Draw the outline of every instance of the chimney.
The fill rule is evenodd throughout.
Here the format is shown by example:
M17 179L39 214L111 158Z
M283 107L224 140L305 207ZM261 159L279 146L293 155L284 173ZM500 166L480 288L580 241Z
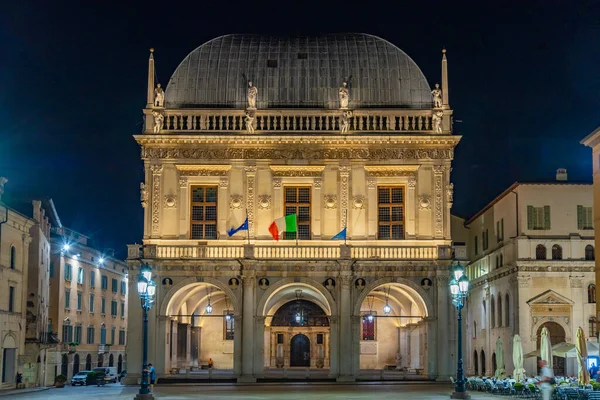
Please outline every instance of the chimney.
M564 168L558 168L556 172L556 180L559 181L567 181L567 170Z

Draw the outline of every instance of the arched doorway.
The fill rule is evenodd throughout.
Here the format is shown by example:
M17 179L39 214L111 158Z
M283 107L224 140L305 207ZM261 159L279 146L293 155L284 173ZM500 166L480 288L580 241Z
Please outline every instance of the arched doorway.
M491 375L495 375L497 368L497 364L496 355L495 351L492 355L492 368Z
M310 367L310 341L308 337L303 334L297 334L292 338L290 346L290 367Z
M8 383L13 384L15 380L16 374L16 363L17 359L16 350L16 343L14 337L11 335L7 335L4 340L2 344L3 349L2 356L2 383Z
M61 374L65 376L65 377L68 376L68 365L69 363L68 356L67 354L63 354L61 360Z
M541 345L541 333L543 328L545 327L549 330L551 344L552 346L566 341L566 336L564 328L559 324L555 322L550 321L543 324L538 328L537 333L537 349L540 349ZM565 358L553 356L553 371L555 376L564 376L565 372Z
M90 354L89 353L86 357L86 361L85 370L90 371L92 368L92 358Z
M98 356L97 363L97 367L103 367L103 354L99 354Z
M76 354L74 355L73 364L73 376L77 374L79 372L80 368L80 358L78 354Z
M229 279L229 286L211 278L203 278L202 282L194 280L178 284L171 290L175 290L173 295L165 299L161 308L169 318L166 322L164 341L166 345L165 360L165 374L174 369L194 367L200 367L208 364L208 360L212 359L215 367L223 372L229 370L233 373L234 363L234 347L236 323L236 318L239 314L236 301L233 297L232 289L237 289L241 283L239 279L235 278Z
M429 314L427 304L415 284L408 281L404 283L393 282L378 285L370 289L364 289L364 295L359 298L361 309L353 311L360 316L359 338L360 360L359 366L361 370L404 369L414 371L418 374L427 374L428 360L428 352L427 341L429 325L424 320ZM359 278L353 283L358 289L362 283Z
M486 372L486 361L485 352L482 348L480 356L481 358L481 375L484 376L485 376Z
M474 376L479 376L478 359L478 355L476 349L473 354Z
M118 373L120 374L122 372L123 360L121 353L118 357L117 370Z
M110 354L109 359L109 365L107 366L112 367L114 366L114 358L113 354Z

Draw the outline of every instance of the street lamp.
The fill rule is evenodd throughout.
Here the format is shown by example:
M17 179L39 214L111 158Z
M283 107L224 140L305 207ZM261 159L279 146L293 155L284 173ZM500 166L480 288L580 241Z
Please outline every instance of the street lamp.
M451 398L462 399L469 399L470 397L466 391L465 379L464 375L462 353L462 310L464 306L468 291L469 285L469 281L467 277L464 273L464 269L458 261L456 266L452 268L453 277L450 282L450 290L452 299L452 303L458 312L458 333L457 337L458 345L457 358L458 356L457 369L457 375L455 389L454 393L452 393Z
M142 376L141 385L138 398L152 398L149 393L148 372L148 362L147 358L148 348L148 311L153 307L156 291L156 283L151 279L152 275L152 269L146 264L142 265L138 279L137 288L140 299L143 312L143 355Z

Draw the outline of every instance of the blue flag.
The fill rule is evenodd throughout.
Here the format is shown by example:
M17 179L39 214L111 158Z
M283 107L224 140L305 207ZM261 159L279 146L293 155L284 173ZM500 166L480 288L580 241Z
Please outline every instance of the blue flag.
M245 221L237 228L232 228L227 231L228 236L230 237L232 236L239 231L248 230L248 217L246 217Z
M340 232L331 238L331 240L339 239L340 240L345 240L346 238L346 227L344 227Z

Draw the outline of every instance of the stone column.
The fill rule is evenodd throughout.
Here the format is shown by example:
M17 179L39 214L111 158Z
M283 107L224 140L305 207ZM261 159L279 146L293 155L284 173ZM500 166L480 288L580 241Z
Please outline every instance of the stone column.
M243 319L241 315L234 315L234 361L233 363L235 376L240 377L242 373L242 344L243 328L242 323Z
M156 320L157 321L156 347L156 352L152 362L158 375L168 374L170 367L170 361L168 358L168 354L170 343L168 345L166 342L167 335L170 323L169 317L165 316L158 316ZM133 323L128 326L131 327Z
M188 181L187 177L179 177L179 208L178 212L179 216L179 223L178 230L180 238L187 238L187 235L190 228L190 223L189 219L190 213L190 195Z
M451 368L450 351L451 339L450 341L449 329L452 325L449 320L454 316L450 309L449 280L447 272L438 272L441 274L436 277L437 301L437 312L438 318L437 331L436 335L438 339L437 342L437 357L438 363L437 380L447 380L454 374L455 369Z
M171 362L171 368L177 368L178 366L178 324L177 320L173 319L171 322L171 355L172 353Z
M265 341L264 337L265 327L265 316L254 316L255 330L254 329L255 334L254 359L254 377L263 377L264 371L264 347Z
M377 235L378 210L377 203L377 179L374 177L367 177L367 213L368 217L367 228L367 238L371 240L376 239Z
M407 239L416 238L416 216L418 211L416 195L416 187L417 181L415 173L414 175L410 176L408 180L406 197L407 207L406 218L407 216L407 222L406 231Z
M198 368L200 364L199 363L200 338L201 328L199 327L192 327L191 330L191 336L190 334L191 342L190 340L191 346L191 366Z
M330 371L329 378L338 378L340 374L339 363L340 330L339 328L340 318L336 315L332 315L330 318L330 336L328 341L329 343L330 365Z
M191 350L192 346L191 335L191 325L189 324L185 324L186 334L186 345L185 362L186 360L185 368L188 370L191 364Z
M436 325L434 316L425 318L427 336L426 341L426 350L425 348L427 363L426 370L426 374L430 379L434 379L437 367L437 355L435 349L437 348L436 333Z
M226 216L228 216L230 212L229 207L229 177L221 177L219 181L218 198L219 200L217 204L218 219L217 224L217 231L221 237L227 238L226 230L228 229L227 225L228 221Z
M352 277L347 275L345 276L340 276L340 312L339 353L340 357L339 361L340 371L338 381L354 381L352 353L353 348L352 344L353 340L352 333L352 311L353 313L350 294L350 288Z
M243 284L243 319L242 352L242 372L238 382L255 382L256 380L253 374L253 366L254 362L253 358L254 354L255 337L254 326L254 311L255 289L256 278L252 275L247 276L242 276Z
M140 339L142 336L142 311L140 304L139 296L137 290L137 270L132 270L128 284L128 299L131 306L128 310L128 321L130 322L126 333L127 344L126 349L127 359L129 360L128 373L123 382L126 384L137 384L137 380L141 377L142 343ZM60 358L60 353L48 352L47 376L50 376L50 379L54 379L53 370L51 363L52 356L55 355ZM85 354L80 354L81 362L85 364ZM95 360L92 357L92 364Z
M323 181L321 177L317 177L313 179L312 192L312 204L313 210L318 210L317 212L313 212L312 215L311 228L312 226L312 238L316 240L321 239L321 223L322 225L321 217L323 213L321 212L322 182Z

